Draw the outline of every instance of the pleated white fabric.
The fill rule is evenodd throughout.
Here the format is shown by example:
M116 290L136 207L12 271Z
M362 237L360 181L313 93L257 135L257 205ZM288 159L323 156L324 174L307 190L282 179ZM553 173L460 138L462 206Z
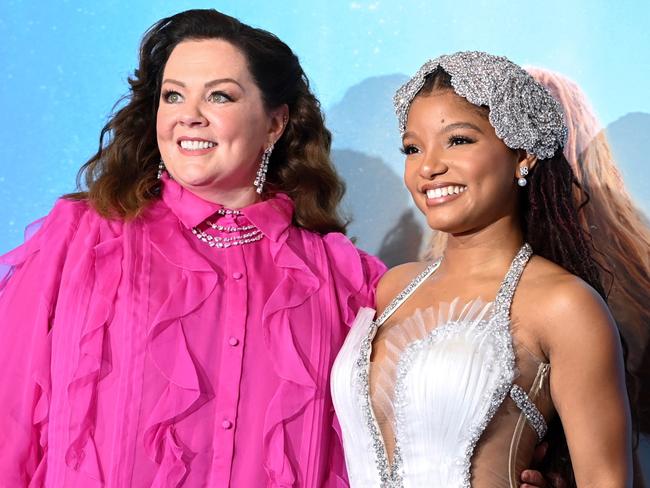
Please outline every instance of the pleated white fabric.
M375 309L362 308L359 312L342 348L337 357L334 364L331 377L331 386L334 405L342 432L346 464L351 487L381 487L380 475L373 460L375 449L380 446L373 446L373 439L365 428L365 417L360 396L355 393L359 388L359 379L355 370L355 363L358 357L361 343L367 336L375 314Z
M416 311L410 318L392 326L381 336L386 345L381 364L369 363L372 341L386 314L374 322L374 310L366 308L360 311L349 335L334 364L331 383L333 400L342 431L344 448L351 488L402 487L406 488L441 487L462 487L470 485L470 464L475 445L512 385L515 374L513 345L509 329L509 308L516 284L530 254L526 245L516 257L495 301L487 303L479 299L461 305L457 299L451 303ZM410 284L411 292L434 271L429 268ZM386 448L387 444L395 448L390 464ZM388 307L397 308L408 296L403 296ZM395 442L383 442L392 436ZM370 387L372 377L372 398Z

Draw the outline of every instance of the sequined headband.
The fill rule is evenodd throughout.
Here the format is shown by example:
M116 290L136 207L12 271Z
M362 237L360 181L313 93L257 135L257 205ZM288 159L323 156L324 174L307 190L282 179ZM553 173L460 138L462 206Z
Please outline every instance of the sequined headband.
M393 99L401 133L405 132L408 113L413 99L425 84L426 77L440 67L449 74L454 91L474 105L489 107L489 120L499 138L511 149L521 149L542 159L550 158L566 142L567 132L562 107L541 84L523 69L506 58L481 52L468 51L446 55L427 61L411 79L398 89Z

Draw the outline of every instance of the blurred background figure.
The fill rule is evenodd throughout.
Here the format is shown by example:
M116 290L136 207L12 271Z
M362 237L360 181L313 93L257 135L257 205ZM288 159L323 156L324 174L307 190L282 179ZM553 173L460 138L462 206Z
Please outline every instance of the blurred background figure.
M627 368L630 375L628 388L639 431L647 436L650 432L650 351L648 347L650 332L650 227L646 216L635 204L626 188L605 133L584 93L575 83L560 74L539 68L529 67L528 71L541 83L547 87L564 108L569 130L569 135L564 153L581 185L590 197L581 214L583 226L590 232L595 250L594 256L601 266L604 283L610 283L608 303L627 344ZM636 458L646 459L650 454L646 440L646 446L641 445ZM642 486L640 469L636 466L635 486Z

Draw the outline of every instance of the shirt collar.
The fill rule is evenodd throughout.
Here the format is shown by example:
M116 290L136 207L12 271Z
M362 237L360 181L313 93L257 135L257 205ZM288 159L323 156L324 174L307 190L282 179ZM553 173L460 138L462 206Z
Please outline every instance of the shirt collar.
M162 183L162 199L165 203L186 228L190 229L200 224L225 206L205 200L184 188L165 174L161 177ZM243 215L269 239L277 241L281 234L291 225L294 208L293 202L287 195L280 193L267 200L239 209Z

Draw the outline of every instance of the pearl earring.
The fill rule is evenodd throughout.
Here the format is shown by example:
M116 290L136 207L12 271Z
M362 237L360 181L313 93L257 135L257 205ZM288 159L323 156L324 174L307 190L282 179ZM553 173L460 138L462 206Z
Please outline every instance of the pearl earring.
M528 166L524 166L520 168L520 172L521 176L517 181L518 185L521 187L525 187L527 184L526 176L528 175L529 171Z

